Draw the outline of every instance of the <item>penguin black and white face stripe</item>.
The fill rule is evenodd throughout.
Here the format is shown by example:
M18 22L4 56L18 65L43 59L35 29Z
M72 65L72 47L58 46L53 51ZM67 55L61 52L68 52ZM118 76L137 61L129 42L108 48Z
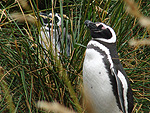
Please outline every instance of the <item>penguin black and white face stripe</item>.
M88 94L89 101L90 101L92 106L95 111L95 113L122 113L120 112L127 113L131 113L131 112L133 108L133 97L132 92L129 81L125 72L119 60L116 47L116 36L114 30L110 27L104 24L105 23L98 22L94 23L88 20L85 21L86 26L90 29L92 40L88 43L85 56L83 67L83 82L84 86L85 94Z
M51 28L52 24L52 13L49 13L48 15L45 13L40 13L41 18L42 17L43 22L43 26L46 30L50 30L49 29L48 23L49 24ZM54 16L54 21L55 21L57 26L61 26L61 18L58 14L57 12ZM54 24L53 25L54 27Z
M85 23L87 26L88 27L90 28L91 36L96 39L99 40L109 43L115 43L116 41L116 35L113 29L107 25L103 24L105 23L98 22L94 23L90 21L86 20Z

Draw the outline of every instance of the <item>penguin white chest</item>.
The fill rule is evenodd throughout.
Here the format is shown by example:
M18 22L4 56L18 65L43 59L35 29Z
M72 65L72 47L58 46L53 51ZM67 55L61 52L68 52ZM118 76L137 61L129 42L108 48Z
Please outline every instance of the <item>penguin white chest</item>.
M108 73L108 70L106 69L106 65L104 62L104 56L99 52L91 48L86 50L86 53L83 66L83 80L84 88L86 96L87 97L96 113L120 113L120 111L117 105L117 103L114 95L113 92L112 86L110 80Z
M43 27L43 30L41 27L41 32L40 30L41 36L39 36L40 42L46 50L48 48L49 50L51 43L53 47L54 49L56 45L57 51L61 52L60 51L60 44L59 46L58 41L59 35L57 30L53 30L53 38L51 38L49 30L48 30ZM51 29L50 30L51 32Z

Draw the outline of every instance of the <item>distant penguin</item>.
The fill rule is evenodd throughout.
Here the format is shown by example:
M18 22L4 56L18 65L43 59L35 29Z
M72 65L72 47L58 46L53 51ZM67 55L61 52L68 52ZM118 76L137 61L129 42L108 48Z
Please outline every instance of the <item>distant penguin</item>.
M63 31L63 38L62 35L61 25L62 21L61 23L61 17L57 14L59 13L55 13L54 18L54 20L53 25L52 25L52 13L47 14L45 13L40 13L40 15L42 18L42 26L40 30L40 34L42 35L39 36L39 40L44 49L48 50L50 49L50 45L51 43L53 48L55 52L55 50L57 50L57 54L59 55L63 53L62 52L61 48L65 48L61 46L63 46L62 43L65 40L67 40L66 51L65 51L68 57L70 54L70 35L66 34L66 29L64 26ZM52 32L52 36L54 37L51 37L51 32ZM52 30L52 26L53 26L53 27L53 31L50 30Z

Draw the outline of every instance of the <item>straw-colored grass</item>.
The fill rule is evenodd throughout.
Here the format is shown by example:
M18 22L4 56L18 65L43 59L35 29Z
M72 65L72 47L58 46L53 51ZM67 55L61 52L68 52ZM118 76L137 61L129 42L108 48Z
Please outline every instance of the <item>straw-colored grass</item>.
M89 32L84 25L84 21L88 19L95 22L100 21L110 25L115 31L117 35L117 46L120 59L128 75L133 91L135 103L133 113L148 113L150 109L150 47L149 43L150 25L149 21L150 7L150 2L146 0L133 1L127 0L118 0L120 1L112 0L84 0L70 1L66 0L62 1L46 0L4 0L0 2L0 77L0 112L4 113L9 112L11 113L16 112L22 113L27 112L35 113L33 112L42 113L46 111L60 112L62 109L71 113L73 112L84 113L86 108L83 101L82 68L86 46L91 37ZM61 30L64 26L67 32L65 32L71 36L70 56L66 55L67 44L65 40L62 43L60 56L57 55L55 49L51 46L45 50L39 41L41 23L40 22L41 17L38 13L42 11L46 12L51 11L52 13L56 12L60 14L62 21ZM64 32L62 29L62 37ZM46 108L48 104L50 108ZM52 32L49 34L53 35ZM130 42L130 45L127 43Z

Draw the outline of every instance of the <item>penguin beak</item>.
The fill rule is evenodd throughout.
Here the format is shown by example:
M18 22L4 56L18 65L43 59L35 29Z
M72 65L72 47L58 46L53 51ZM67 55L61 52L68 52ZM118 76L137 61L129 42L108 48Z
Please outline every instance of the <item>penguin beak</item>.
M97 28L96 24L88 20L87 20L83 23L91 30L93 30Z

